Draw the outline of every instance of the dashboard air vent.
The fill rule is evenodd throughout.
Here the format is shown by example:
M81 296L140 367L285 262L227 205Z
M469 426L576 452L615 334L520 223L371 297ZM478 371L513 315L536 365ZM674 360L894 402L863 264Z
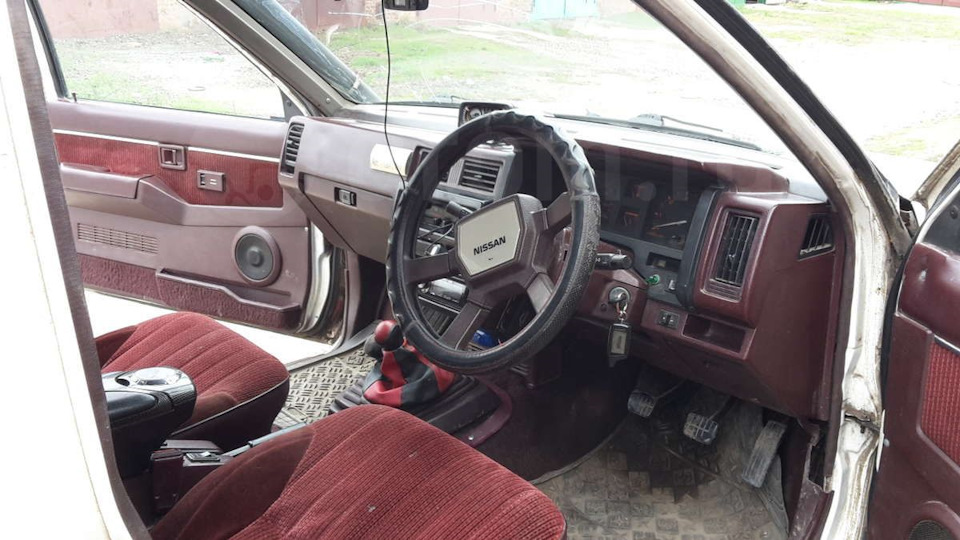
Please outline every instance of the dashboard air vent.
M718 255L714 277L715 281L738 288L742 287L759 221L757 217L731 213L727 217Z
M462 187L470 188L489 193L493 193L495 188L500 169L502 164L497 161L469 157L464 159L459 184Z
M300 147L301 139L304 129L304 125L299 123L292 123L289 128L284 146L283 154L281 158L281 172L288 174L292 174L297 160Z
M810 257L831 250L834 246L834 241L830 219L827 215L815 215L810 218L799 254L800 259Z

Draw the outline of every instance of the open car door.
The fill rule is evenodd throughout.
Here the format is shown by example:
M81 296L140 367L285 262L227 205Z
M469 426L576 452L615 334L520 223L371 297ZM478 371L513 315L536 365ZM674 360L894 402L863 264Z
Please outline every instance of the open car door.
M198 16L178 2L143 3L143 10L120 9L108 1L82 5L58 0L34 0L35 23L45 47L55 95L48 90L48 107L85 286L124 296L286 332L304 331L317 323L323 302L310 289L331 290L317 281L330 278L319 267L323 243L314 241L307 217L281 187L278 178L279 157L286 138L285 105L277 85Z
M886 337L884 446L881 451L879 470L874 480L869 517L869 537L877 539L945 540L960 538L960 175L951 160L959 155L954 151L937 170L950 174L949 178L932 178L924 185L944 185L937 203L933 205L902 270L902 276L888 324Z

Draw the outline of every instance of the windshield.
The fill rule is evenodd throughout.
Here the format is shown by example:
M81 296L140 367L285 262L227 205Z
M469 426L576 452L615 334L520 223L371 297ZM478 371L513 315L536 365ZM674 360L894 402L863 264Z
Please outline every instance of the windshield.
M617 121L617 125L692 134L731 143L777 151L783 148L778 139L721 79L661 25L628 0L511 1L464 3L458 0L433 0L424 12L386 12L392 64L390 102L456 107L461 100L505 102L533 111L589 121ZM355 102L376 103L387 96L387 49L380 3L345 0L337 2L280 1L281 5L368 86L376 96L346 96ZM252 0L237 0L241 4L257 4Z
M785 152L783 144L747 105L686 46L629 0L549 0L472 2L433 0L425 12L386 12L392 60L390 102L454 106L462 100L506 102L545 113L649 128L658 125L755 145L772 152ZM741 5L737 8L794 66L903 194L909 195L960 135L960 71L947 69L960 54L960 10L930 6L860 2L822 1L781 6ZM280 3L373 90L353 101L374 102L386 96L386 45L380 3L357 0L314 2L289 0Z

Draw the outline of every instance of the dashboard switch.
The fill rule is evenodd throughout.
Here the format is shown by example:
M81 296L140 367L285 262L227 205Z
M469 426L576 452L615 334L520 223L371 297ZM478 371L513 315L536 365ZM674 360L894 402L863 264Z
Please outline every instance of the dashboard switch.
M680 320L679 314L671 312L665 310L661 310L658 317L657 322L658 325L663 326L667 328L674 329L678 328Z
M335 188L336 200L341 204L353 207L355 207L357 203L356 197L356 193L349 190L344 189L340 188Z

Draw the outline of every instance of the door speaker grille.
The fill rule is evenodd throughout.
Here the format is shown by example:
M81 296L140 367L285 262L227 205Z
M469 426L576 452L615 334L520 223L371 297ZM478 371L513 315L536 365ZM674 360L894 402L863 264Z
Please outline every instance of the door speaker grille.
M119 248L133 250L156 255L158 251L158 242L155 237L88 224L78 224L77 229L78 239Z
M955 540L955 537L942 525L936 521L928 520L923 520L916 524L910 532L909 540Z

